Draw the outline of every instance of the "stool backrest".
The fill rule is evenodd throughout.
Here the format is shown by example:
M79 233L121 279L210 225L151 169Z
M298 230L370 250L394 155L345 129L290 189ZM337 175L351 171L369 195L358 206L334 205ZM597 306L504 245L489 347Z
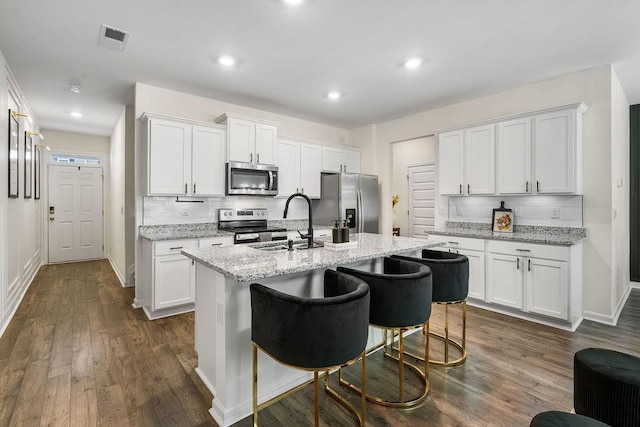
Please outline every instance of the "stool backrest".
M426 322L431 316L432 281L430 269L418 263L390 258L386 257L383 262L383 274L363 271L339 266L336 270L361 278L369 284L371 296L370 323L378 326L393 327L402 327L415 326Z
M325 298L306 298L290 295L256 283L250 284L252 319L251 338L263 350L282 363L302 368L315 369L341 365L357 357L363 352L367 342L370 296L368 284L358 278L327 270L324 277Z

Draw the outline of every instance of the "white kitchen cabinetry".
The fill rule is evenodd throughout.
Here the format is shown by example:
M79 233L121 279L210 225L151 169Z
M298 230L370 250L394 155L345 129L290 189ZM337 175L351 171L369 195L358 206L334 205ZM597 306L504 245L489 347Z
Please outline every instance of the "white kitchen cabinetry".
M267 164L272 165L276 164L276 155L278 136L278 123L262 120L233 115L227 113L222 115L215 119L216 123L227 125L227 145L228 161L233 162L243 162L257 164Z
M466 256L469 261L469 286L468 297L484 301L486 293L485 288L485 243L484 239L479 239L460 237L448 237L444 236L430 235L428 239L432 240L445 242L445 246L435 247L432 249L457 253Z
M458 130L439 134L439 179L440 195L459 195L463 194L474 195L495 193L495 124L472 127L465 130Z
M192 196L224 196L225 130L219 126L198 124L197 122L146 114L141 119L147 123L147 194L151 196L181 195Z
M341 172L360 173L360 153L355 151L345 150L333 147L322 147L322 171L327 172Z
M279 181L278 197L287 197L294 193L302 193L313 199L319 199L321 194L321 165L319 161L321 154L321 147L313 144L309 144L289 139L280 138L278 142L278 159Z
M502 305L532 313L540 314L563 320L569 320L570 306L569 267L570 249L565 247L509 242L488 241L487 249L488 253L487 276L488 302Z
M531 171L531 117L502 122L498 124L497 149L497 192L501 194L524 194L531 193L533 189Z
M233 244L233 236L224 236L198 239L188 239L152 241L143 238L142 251L142 263L141 276L139 280L141 304L147 316L151 320L194 310L195 294L195 266L193 260L181 254L181 249L186 249L211 246L229 246Z

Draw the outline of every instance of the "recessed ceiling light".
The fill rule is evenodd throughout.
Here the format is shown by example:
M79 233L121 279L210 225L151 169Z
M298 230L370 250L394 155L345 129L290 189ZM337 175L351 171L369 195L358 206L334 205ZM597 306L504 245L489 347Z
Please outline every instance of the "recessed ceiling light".
M69 91L73 92L74 93L80 93L83 89L83 87L79 85L75 84L69 84L68 87Z
M331 100L336 100L340 99L342 95L340 92L336 91L332 91L327 94L327 98Z
M81 118L83 116L82 113L78 112L71 112L70 115L75 118Z
M303 0L283 0L286 4L294 6L297 5L301 4Z
M423 62L421 58L413 57L414 58L409 58L405 60L403 64L405 68L410 69L415 69L419 67L422 63Z
M233 57L228 55L223 55L218 58L218 63L226 67L230 67L234 66L237 62L236 58Z

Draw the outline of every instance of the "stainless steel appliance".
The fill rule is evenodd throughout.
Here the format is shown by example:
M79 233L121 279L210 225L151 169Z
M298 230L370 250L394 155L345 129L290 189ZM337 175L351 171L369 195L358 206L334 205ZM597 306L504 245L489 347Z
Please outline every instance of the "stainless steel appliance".
M227 165L226 179L227 195L255 195L274 196L278 194L278 167L271 165L265 165L237 162L229 162Z
M321 200L313 200L313 216L315 224L332 226L335 220L347 221L351 232L361 232L378 233L379 203L378 177L374 175L347 173L338 173L334 174L321 174Z
M259 242L281 240L287 240L287 230L283 228L271 228L267 226L267 209L261 208L255 209L219 209L219 216L218 229L226 231L234 232L234 244L244 243Z

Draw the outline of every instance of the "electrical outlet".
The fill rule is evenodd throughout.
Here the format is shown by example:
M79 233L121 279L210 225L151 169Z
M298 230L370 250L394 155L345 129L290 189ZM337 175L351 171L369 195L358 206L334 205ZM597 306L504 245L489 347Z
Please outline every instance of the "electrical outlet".
M216 321L221 325L224 325L224 305L221 303L217 303Z
M459 216L463 216L464 214L464 212L463 207L459 206L457 207L456 208L456 215Z
M182 216L189 216L189 213L186 207L182 209Z
M519 207L514 207L514 212L515 216L520 217L522 214L522 208L518 206Z
M551 218L560 218L560 208L556 207L552 207L551 210Z

